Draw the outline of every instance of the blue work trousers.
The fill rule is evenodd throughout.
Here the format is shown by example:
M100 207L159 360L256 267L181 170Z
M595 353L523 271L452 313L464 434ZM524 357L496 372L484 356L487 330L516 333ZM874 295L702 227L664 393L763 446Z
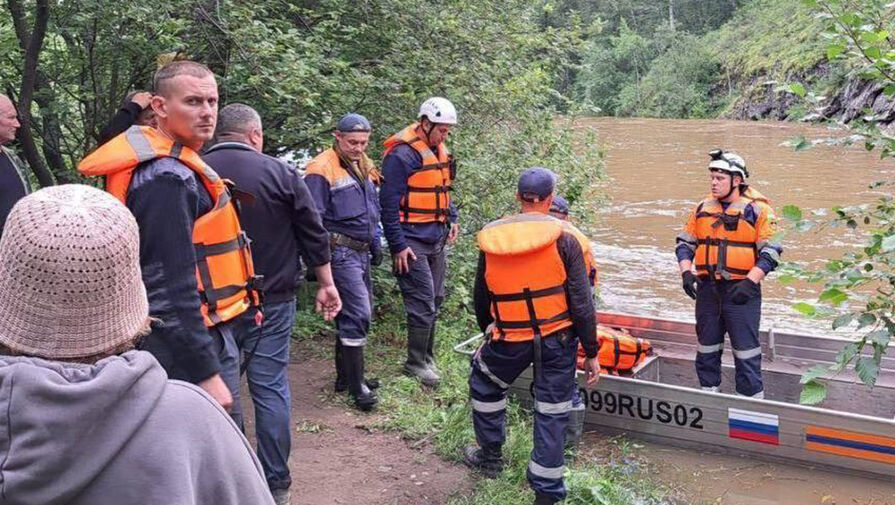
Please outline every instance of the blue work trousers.
M372 288L370 273L370 257L366 251L357 251L344 246L337 246L332 253L332 261L331 266L333 279L342 301L342 309L335 319L340 342L343 346L358 347L365 345L371 319L373 305Z
M574 392L577 388L574 379L578 341L565 330L543 338L541 345L541 366L534 382L534 445L527 471L527 477L532 488L538 493L549 495L560 501L565 497L566 491L563 480L564 468L564 433L570 417ZM505 425L507 394L509 386L534 360L534 342L513 342L491 341L480 347L473 359L469 385L472 404L474 429L479 446L495 452L499 451L506 438Z
M412 261L409 273L397 275L397 281L401 290L406 314L408 327L423 328L432 328L435 323L438 311L445 296L446 253L444 244L439 242L432 244L412 239L407 239L408 245L416 256L416 260Z
M742 305L735 304L731 299L731 292L737 281L719 281L699 280L695 312L698 343L695 366L700 385L705 388L719 387L721 383L721 357L724 345L724 334L729 335L735 366L735 389L738 394L752 397L764 393L761 370L761 349L759 339L759 331L761 307L761 297L760 290Z
M288 463L291 446L290 414L291 400L287 370L291 337L296 307L295 299L289 301L264 305L264 324L258 327L252 320L247 332L221 331L223 338L218 340L222 346L219 356L228 373L222 375L234 397L234 407L230 414L239 427L243 429L243 418L239 398L239 375L240 357L247 360L246 374L249 392L254 406L257 447L257 453L270 489L286 489L292 484Z

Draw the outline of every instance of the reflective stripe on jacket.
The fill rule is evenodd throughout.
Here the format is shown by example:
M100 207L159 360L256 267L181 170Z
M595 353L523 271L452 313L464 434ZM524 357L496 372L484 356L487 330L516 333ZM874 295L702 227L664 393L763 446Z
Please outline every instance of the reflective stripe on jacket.
M440 143L435 152L415 134L419 123L413 123L388 139L383 143L385 147L384 156L398 145L407 144L420 154L422 161L422 167L408 177L406 191L400 202L400 223L408 223L448 222L451 201L450 193L453 180L455 176L455 162L444 143Z
M697 274L701 277L713 277L719 280L737 280L745 278L747 273L754 267L760 254L765 254L779 262L779 251L783 249L774 240L776 216L769 204L769 200L756 190L748 186L743 194L724 209L720 201L711 197L700 202L689 217L684 232L678 236L677 241L695 252L694 261ZM756 217L754 222L745 218L743 213L748 206L752 206Z
M248 238L241 229L236 208L222 179L191 149L175 142L149 127L134 126L100 147L81 161L78 166L79 172L86 176L106 176L106 190L124 203L136 168L142 163L161 157L175 158L193 171L210 194L213 202L212 210L197 219L193 226L192 238L196 256L196 273L204 323L209 327L234 318L260 302L259 297L251 283L255 278Z
M494 322L491 338L515 342L532 341L535 335L546 336L572 325L566 290L567 273L556 243L565 229L559 220L544 214L526 213L495 221L485 226L478 234L478 244L485 256L485 281L492 304L491 310Z

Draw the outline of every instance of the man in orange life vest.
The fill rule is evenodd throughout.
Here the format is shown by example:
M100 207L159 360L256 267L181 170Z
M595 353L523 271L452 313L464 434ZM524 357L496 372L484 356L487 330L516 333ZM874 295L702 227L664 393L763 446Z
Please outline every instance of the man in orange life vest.
M150 305L150 314L159 321L141 346L155 355L170 377L196 383L239 419L239 402L232 399L238 395L238 357L225 347L226 334L248 331L255 322L259 301L250 251L228 191L220 177L201 160L197 152L213 135L217 119L218 93L214 75L203 65L188 61L177 61L164 66L155 74L152 107L157 116L158 130L143 126L134 126L106 143L81 161L78 171L87 176L106 176L106 189L129 207L138 222L140 231L140 263Z
M594 303L582 248L578 238L548 213L553 196L555 175L547 169L537 167L524 171L519 180L517 198L521 204L522 213L487 224L478 234L480 253L474 291L474 304L477 321L487 340L474 355L469 383L477 447L467 447L464 462L492 478L502 470L501 448L505 439L505 412L508 387L530 364L534 364L534 445L527 471L528 480L536 494L536 505L552 504L565 498L563 437L570 415L576 385L574 379L579 338L587 354L585 365L588 386L595 385L599 377Z
M699 203L689 215L684 231L677 238L676 254L682 275L683 288L687 295L696 300L696 313L698 346L695 364L700 385L704 390L718 392L721 384L721 357L725 332L730 336L735 365L735 389L737 394L757 398L764 398L761 370L761 349L759 341L761 298L760 282L778 266L782 247L775 237L776 216L766 197L745 183L748 173L744 159L734 153L718 149L710 152L711 195Z
M445 243L455 241L458 235L457 212L451 198L451 187L456 174L455 162L444 144L451 129L457 122L457 114L452 102L435 96L425 101L419 110L418 121L385 141L385 155L382 163L384 180L380 193L382 226L393 257L393 269L402 293L407 320L408 334L408 356L404 367L405 373L418 377L425 386L436 387L440 380L434 361L435 326L437 314L445 295L444 284L446 266Z

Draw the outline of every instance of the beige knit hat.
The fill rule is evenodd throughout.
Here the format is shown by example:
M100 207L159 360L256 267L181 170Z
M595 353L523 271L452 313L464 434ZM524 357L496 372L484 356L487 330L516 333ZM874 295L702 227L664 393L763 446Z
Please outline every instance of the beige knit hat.
M63 185L40 190L20 200L8 216L0 243L0 343L19 354L49 358L75 358L92 356L113 350L131 340L143 329L148 317L148 303L140 272L138 226L128 209L108 193L83 185Z

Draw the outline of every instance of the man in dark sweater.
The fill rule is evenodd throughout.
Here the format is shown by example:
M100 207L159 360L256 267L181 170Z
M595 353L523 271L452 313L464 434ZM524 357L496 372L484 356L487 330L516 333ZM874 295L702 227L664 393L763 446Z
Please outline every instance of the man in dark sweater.
M287 370L290 338L296 309L295 288L298 282L299 247L307 265L314 270L319 283L316 299L318 311L324 305L341 302L331 274L329 237L323 226L308 188L294 168L279 160L262 153L263 135L261 119L255 110L243 104L231 104L221 109L213 146L204 153L203 159L222 177L236 183L236 195L243 195L240 219L251 241L255 268L265 279L264 324L247 338L235 344L246 354L244 365L255 410L258 455L276 503L288 503L291 480L288 464L291 441L290 416L290 394Z
M30 186L22 163L12 151L4 146L13 141L20 124L17 118L17 111L11 100L7 96L0 94L0 234L1 236L7 216L16 202L30 192Z
M135 91L128 94L125 98L121 107L102 131L99 138L99 144L105 143L134 125L157 127L157 120L155 114L151 106L152 94L145 91Z

